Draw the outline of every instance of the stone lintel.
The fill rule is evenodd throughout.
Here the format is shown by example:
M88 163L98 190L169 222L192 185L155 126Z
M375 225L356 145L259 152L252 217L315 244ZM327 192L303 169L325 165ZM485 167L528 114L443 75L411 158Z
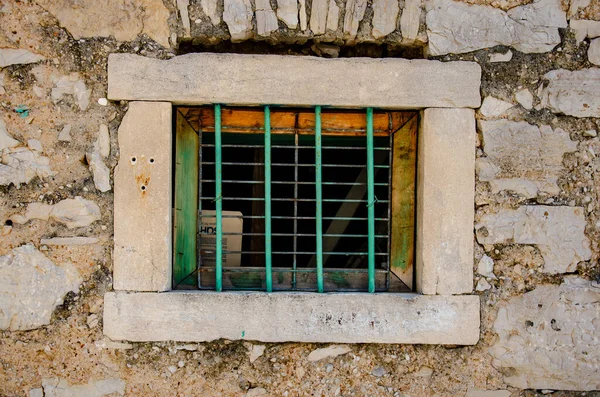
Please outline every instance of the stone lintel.
M164 102L132 102L118 130L120 158L114 174L115 193L114 198L114 290L149 291L165 291L171 288L171 227L172 147L172 104Z
M472 292L473 284L473 238L474 216L475 162L475 141L476 135L474 111L470 109L425 109L421 115L421 124L418 135L417 210L417 232L416 271L417 291L426 294L459 294Z
M478 108L480 104L480 90L481 67L473 62L444 62L425 60L347 58L329 59L305 56L256 55L195 53L176 57L169 60L161 60L128 54L110 54L108 65L108 98L112 100L166 101L178 104L196 105L216 103L238 105L274 104L292 106L324 105L350 108L371 107L402 109L415 109L431 107L454 108Z
M335 294L293 293L172 291L165 293L133 293L119 292L106 294L104 308L104 334L114 340L204 342L218 339L239 340L254 340L266 342L379 343L441 344L470 345L476 344L479 338L480 311L479 296L429 296L414 294L375 294L353 293Z

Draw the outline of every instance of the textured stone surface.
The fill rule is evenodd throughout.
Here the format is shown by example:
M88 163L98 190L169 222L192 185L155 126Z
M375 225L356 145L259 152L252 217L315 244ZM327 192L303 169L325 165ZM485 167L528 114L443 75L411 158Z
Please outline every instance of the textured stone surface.
M298 0L299 6L300 6L299 11L299 17L300 27L301 31L305 31L307 29L308 25L307 15L306 0Z
M1 151L7 148L11 148L16 146L20 143L19 142L10 136L7 130L6 125L3 119L0 116L0 151Z
M298 4L297 0L277 0L277 17L285 23L289 28L294 29L298 28Z
M470 62L442 62L424 60L380 59L357 58L351 59L327 59L299 56L212 54L200 53L185 55L164 61L132 55L110 54L108 70L109 75L108 98L113 99L163 101L191 104L224 103L243 105L262 103L289 105L306 105L323 104L353 107L379 106L392 108L457 107L479 107L480 66Z
M518 103L524 108L530 111L533 107L533 100L534 100L533 96L529 90L528 89L524 89L519 91L515 94L515 98Z
M564 278L562 285L540 285L534 290L523 295L510 298L507 302L501 303L493 329L498 334L499 340L490 350L495 368L506 369L504 380L511 386L526 389L575 390L597 390L600 386L598 371L600 364L600 329L598 325L598 314L600 310L600 288L589 281L575 276Z
M105 294L104 319L104 334L114 340L147 341L171 340L182 341L209 341L223 338L231 340L258 340L268 342L302 341L307 342L369 343L475 344L479 338L479 298L475 296L426 296L415 294L368 294L353 293L337 294L240 292L236 293L189 292L181 291L165 293L109 293Z
M483 147L486 157L477 158L477 172L480 180L489 182L493 193L497 193L504 190L509 190L529 198L535 197L541 193L547 195L556 195L561 191L557 183L558 179L565 171L563 165L563 155L577 150L577 142L571 141L567 132L558 128L554 130L548 126L537 127L526 122L516 122L505 120L495 120L493 121L480 121L479 125L483 136Z
M62 99L64 95L72 95L78 104L81 111L83 111L87 109L89 105L89 101L91 93L91 90L87 88L83 79L81 79L79 73L71 73L70 75L58 77L54 79L55 86L52 90L51 94L53 102L57 103Z
M115 378L92 381L85 384L71 385L66 379L54 378L43 378L42 383L44 397L101 397L110 395L112 396L117 395L124 396L126 384L123 380Z
M493 272L494 268L494 262L492 258L487 255L483 255L478 264L477 271L479 274L485 277L492 278L496 278Z
M587 53L589 62L595 65L596 65L600 66L600 39L595 39L591 41L591 42Z
M221 15L218 9L218 2L215 0L202 0L200 2L202 10L206 16L208 16L212 24L216 25L220 24L221 20Z
M64 224L70 229L80 227L88 226L101 218L100 207L94 202L78 196L73 199L65 199L53 205L38 203L32 203L28 205L25 215L15 215L10 218L15 222L22 224L34 219L46 220L50 219Z
M570 28L575 31L576 39L579 43L587 38L591 38L600 37L600 21L588 20L578 20L572 19L569 23Z
M502 209L497 212L487 213L482 211L477 214L476 232L478 243L483 244L526 244L535 245L539 250L544 260L544 272L554 274L574 271L579 261L589 260L591 256L590 243L585 233L586 222L583 208L579 207L523 206L516 209Z
M25 147L21 143L10 136L6 128L4 121L0 115L0 185L9 186L11 184L18 187L22 184L27 184L35 177L42 179L55 175L50 166L50 162L48 157L42 155L40 145L34 144L30 147ZM29 140L28 145L34 142L34 140Z
M224 6L223 19L228 27L232 42L237 42L249 39L252 35L253 24L252 23L253 15L252 6L249 0L224 0Z
M339 23L340 9L335 0L329 0L329 5L327 19L327 29L331 30L332 31L336 31L338 28Z
M107 158L110 154L110 135L108 127L104 124L100 124L98 134L96 141L96 144L98 148L99 153L103 158Z
M99 150L98 145L94 145L92 151L86 154L86 159L88 163L90 172L92 173L94 184L97 190L101 192L106 192L111 190L110 179L110 171L104 162L101 155Z
M57 237L53 238L46 238L48 239L43 238L40 240L40 244L45 245L84 245L95 244L101 241L97 238L93 237Z
M490 54L489 59L490 62L493 63L504 62L508 62L512 59L513 53L513 52L509 50L505 53L496 53Z
M177 0L176 2L180 15L183 27L184 27L184 37L190 37L191 33L191 23L190 23L188 7L189 7L189 0Z
M139 34L144 33L165 47L169 47L169 28L168 24L169 12L161 0L145 0L141 2L134 2L127 0L82 1L74 0L40 0L39 3L59 20L60 24L68 30L75 39L99 36L104 37L113 36L120 41L128 41L135 40Z
M275 13L271 7L269 0L255 0L256 12L255 10L256 19L257 31L259 35L264 36L268 36L272 32L278 30L278 22Z
M328 11L330 0L313 0L312 3L310 21L310 27L314 35L322 34L326 32Z
M319 361L326 358L334 358L341 355L349 353L351 351L350 347L342 345L332 345L327 347L319 349L314 350L308 355L307 360L311 362Z
M0 48L0 69L11 65L35 63L46 59L42 56L23 49Z
M56 306L62 304L65 294L70 291L77 292L82 281L75 267L68 262L57 266L32 245L28 244L14 249L8 254L0 257L0 329L7 330L28 330L37 328L49 323L53 312Z
M514 104L507 102L491 96L485 97L481 106L480 111L481 115L487 118L496 118L503 115L506 111L514 106Z
M363 20L368 4L367 0L347 0L346 5L345 15L343 29L344 35L351 43L355 38L358 32L359 24Z
M377 39L384 37L395 30L397 26L397 21L400 10L398 0L374 0L372 5L374 14L372 22L372 36Z
M499 45L511 46L519 51L527 53L541 53L551 51L560 41L559 28L567 28L566 13L562 10L560 0L538 0L533 3L513 8L506 12L489 6L471 5L450 0L428 0L426 4L427 12L427 27L429 39L428 51L432 55L441 55L449 53L463 53Z
M416 248L416 275L417 291L426 294L453 294L470 293L473 288L473 208L475 182L475 139L476 135L474 110L468 109L427 109L422 112L419 132L418 153L417 219Z
M252 344L249 348L249 359L250 363L253 363L264 354L266 347L267 346L263 345Z
M114 278L114 290L163 291L171 288L171 181L172 175L171 136L171 103L132 102L119 128L118 135L120 158L114 174L115 183Z
M508 390L485 390L469 389L465 397L511 397L511 392Z
M405 6L402 11L400 21L402 37L403 41L409 43L414 42L418 35L422 10L423 0L405 0Z
M544 89L541 96L541 102L542 106L548 108L555 113L561 113L577 117L600 117L600 80L600 68L590 68L576 71L569 71L564 69L554 70L546 74L544 78L548 80L548 84Z

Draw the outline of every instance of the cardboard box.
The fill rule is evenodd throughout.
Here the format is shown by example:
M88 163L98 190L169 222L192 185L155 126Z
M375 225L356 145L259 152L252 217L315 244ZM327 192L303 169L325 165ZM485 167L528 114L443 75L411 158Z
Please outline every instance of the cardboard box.
M201 217L200 234L200 248L201 262L203 267L215 267L216 257L215 251L216 249L216 211L212 210L203 210L202 214L206 216ZM223 211L222 225L224 234L222 241L223 251L236 251L238 252L242 250L242 240L243 222L242 213L238 211ZM241 266L241 253L223 253L223 267L237 267ZM241 233L238 235L228 235L224 233Z

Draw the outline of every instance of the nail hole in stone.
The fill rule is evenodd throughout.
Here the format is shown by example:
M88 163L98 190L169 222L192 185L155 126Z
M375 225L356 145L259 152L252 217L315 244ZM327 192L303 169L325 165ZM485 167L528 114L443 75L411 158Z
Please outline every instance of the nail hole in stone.
M131 159L131 163L134 164L137 162L137 158L136 157L132 157Z
M155 162L154 158L150 158L149 162L152 164Z
M141 188L142 191L145 191L146 190L146 186L144 185L142 185Z

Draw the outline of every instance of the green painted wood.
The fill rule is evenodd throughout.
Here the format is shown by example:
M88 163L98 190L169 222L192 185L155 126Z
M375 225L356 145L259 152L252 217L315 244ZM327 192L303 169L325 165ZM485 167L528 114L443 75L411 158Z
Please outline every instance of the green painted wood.
M197 285L196 267L197 263L197 219L198 197L198 136L181 113L177 111L176 124L176 137L175 148L176 152L175 177L175 200L174 231L175 235L174 250L173 282L175 287L179 285Z
M415 226L415 216L416 162L418 116L414 116L393 135L392 184L392 195L391 240L390 255L391 271L410 288L413 289Z

